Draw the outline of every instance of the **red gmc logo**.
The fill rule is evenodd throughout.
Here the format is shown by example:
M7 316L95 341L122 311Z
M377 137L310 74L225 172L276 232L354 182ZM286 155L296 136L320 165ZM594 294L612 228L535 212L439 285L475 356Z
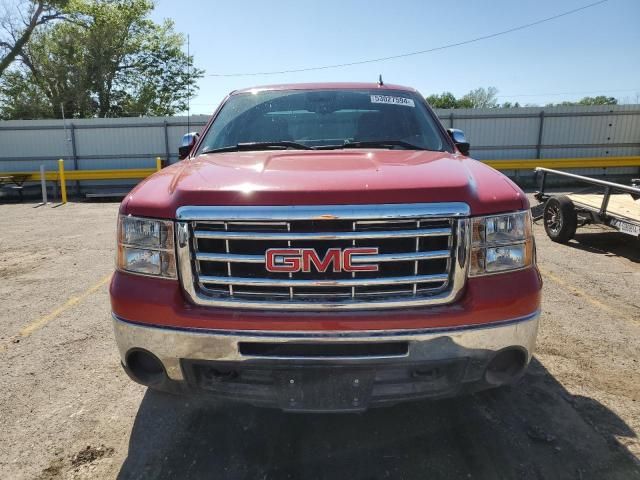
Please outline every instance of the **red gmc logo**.
M329 270L333 272L339 272L378 271L378 264L354 263L354 257L361 255L371 255L378 254L378 248L360 248L354 247L345 249L335 248L328 249L323 259L320 257L315 249L305 248L267 249L266 254L266 270L272 272L311 272L313 266L316 271L321 272L325 272Z

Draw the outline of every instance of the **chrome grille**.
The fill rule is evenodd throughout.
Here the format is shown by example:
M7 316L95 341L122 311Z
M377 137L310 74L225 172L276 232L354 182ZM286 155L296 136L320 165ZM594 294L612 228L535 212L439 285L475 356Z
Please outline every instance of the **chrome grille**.
M182 207L178 212L177 239L181 278L185 290L195 303L239 308L322 309L387 308L404 306L445 303L454 299L464 283L467 253L467 227L468 205L456 203L430 204L291 207ZM345 249L351 247L377 247L378 254L354 256L354 262L378 265L378 271L336 272L268 272L265 267L265 252L271 248L313 248L322 259L329 248Z

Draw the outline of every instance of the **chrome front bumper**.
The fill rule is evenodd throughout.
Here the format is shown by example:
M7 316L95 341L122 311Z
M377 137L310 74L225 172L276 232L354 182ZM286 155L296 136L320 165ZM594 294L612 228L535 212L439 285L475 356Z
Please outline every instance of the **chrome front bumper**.
M163 364L169 379L183 382L185 378L181 365L181 359L229 362L263 361L265 358L242 354L239 348L239 342L266 343L348 343L409 342L408 354L400 356L380 356L325 358L294 357L280 358L268 357L269 362L275 360L295 364L315 362L359 364L372 361L407 362L425 362L465 358L485 362L496 352L511 347L521 348L526 353L528 361L533 353L539 320L539 311L528 316L499 322L488 325L420 330L337 332L296 332L216 331L184 330L145 326L120 319L114 315L113 320L116 339L122 361L126 366L126 355L132 349L144 349L154 354ZM478 380L484 374L482 369L467 368L462 381L467 382Z
M159 389L178 393L203 392L222 398L291 411L322 412L362 411L369 407L391 405L402 401L453 396L511 382L523 373L532 356L538 327L539 311L530 315L488 325L425 330L337 332L294 332L218 331L185 330L143 326L114 317L115 334L124 368L134 381ZM155 381L144 380L145 370L139 370L141 355L154 365Z

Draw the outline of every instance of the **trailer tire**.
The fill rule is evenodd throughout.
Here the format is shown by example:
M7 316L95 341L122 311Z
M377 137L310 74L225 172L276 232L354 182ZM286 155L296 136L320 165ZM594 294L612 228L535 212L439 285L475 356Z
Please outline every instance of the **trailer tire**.
M566 243L574 237L577 227L577 213L574 205L571 199L566 196L550 197L545 204L543 216L545 230L550 239L555 242L562 243Z

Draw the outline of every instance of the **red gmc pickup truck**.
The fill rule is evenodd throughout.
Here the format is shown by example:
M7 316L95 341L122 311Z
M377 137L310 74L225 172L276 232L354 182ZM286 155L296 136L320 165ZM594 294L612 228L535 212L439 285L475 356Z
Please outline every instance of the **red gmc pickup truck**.
M383 83L279 85L231 92L200 135L189 135L180 153L187 158L145 179L122 201L118 221L117 269L110 288L114 328L123 366L132 379L151 388L180 393L196 392L292 411L356 411L406 400L451 396L511 382L524 373L533 352L539 319L541 279L537 268L528 199L507 177L468 156L469 144L460 130L445 130L422 96L413 89Z

